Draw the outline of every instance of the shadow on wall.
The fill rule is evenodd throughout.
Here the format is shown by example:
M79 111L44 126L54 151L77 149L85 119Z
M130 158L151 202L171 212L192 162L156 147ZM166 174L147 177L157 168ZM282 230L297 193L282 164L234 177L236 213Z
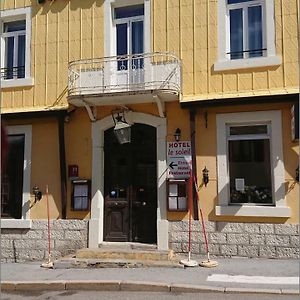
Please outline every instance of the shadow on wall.
M48 0L40 0L40 4L38 0L31 0L31 6L35 8L34 10L33 8L33 18L40 10L42 15L47 13L50 12L54 13L58 13L62 11L69 5L70 9L74 11L78 9L88 9L94 6L95 5L96 7L100 7L104 4L104 0L71 0L73 1L67 0L62 1Z

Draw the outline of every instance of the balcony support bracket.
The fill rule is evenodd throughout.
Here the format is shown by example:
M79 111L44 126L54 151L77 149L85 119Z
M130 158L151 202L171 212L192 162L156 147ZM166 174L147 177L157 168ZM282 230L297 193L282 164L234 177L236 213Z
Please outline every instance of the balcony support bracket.
M157 105L159 114L160 117L165 118L165 102L160 99L158 95L154 95L153 97Z
M95 122L97 120L96 117L96 108L94 107L91 108L91 106L87 104L87 103L83 101L83 103L87 111L89 117L92 122Z

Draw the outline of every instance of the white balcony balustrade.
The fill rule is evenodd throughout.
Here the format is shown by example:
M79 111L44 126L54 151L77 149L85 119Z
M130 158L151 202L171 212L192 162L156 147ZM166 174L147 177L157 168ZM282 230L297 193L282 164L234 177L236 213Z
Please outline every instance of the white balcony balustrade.
M109 104L109 99L123 98L127 99L129 94L133 102L136 97L131 96L139 94L139 98L146 102L150 94L156 94L162 97L164 101L178 99L181 92L181 62L177 57L169 53L146 53L141 54L107 57L96 59L87 59L74 61L69 63L68 94L69 102L76 105L81 106L80 99L84 99L88 102L94 105ZM129 101L124 99L124 103Z

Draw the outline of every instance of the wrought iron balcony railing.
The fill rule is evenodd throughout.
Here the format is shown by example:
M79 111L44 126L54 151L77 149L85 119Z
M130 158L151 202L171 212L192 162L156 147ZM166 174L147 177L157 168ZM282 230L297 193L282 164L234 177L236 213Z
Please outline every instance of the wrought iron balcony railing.
M74 61L69 63L68 93L69 97L83 96L87 95L114 94L122 92L145 92L153 90L168 91L177 93L181 93L181 62L177 57L169 53L160 53L156 53L138 54L130 55L107 57L96 59L87 59Z
M21 78L25 78L25 66L17 66L19 67L15 67L1 68L1 79L5 80L12 79Z

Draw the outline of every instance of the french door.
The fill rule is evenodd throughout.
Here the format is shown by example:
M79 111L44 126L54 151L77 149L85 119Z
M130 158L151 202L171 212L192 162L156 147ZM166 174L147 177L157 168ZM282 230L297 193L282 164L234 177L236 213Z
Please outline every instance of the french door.
M156 129L151 126L140 124L134 124L132 127L132 139L131 143L123 144L119 144L114 136L112 128L105 132L105 141L104 145L105 161L104 180L105 190L104 211L105 209L104 231L104 239L107 241L128 241L146 243L156 243L157 232L156 227L157 201L156 150Z

